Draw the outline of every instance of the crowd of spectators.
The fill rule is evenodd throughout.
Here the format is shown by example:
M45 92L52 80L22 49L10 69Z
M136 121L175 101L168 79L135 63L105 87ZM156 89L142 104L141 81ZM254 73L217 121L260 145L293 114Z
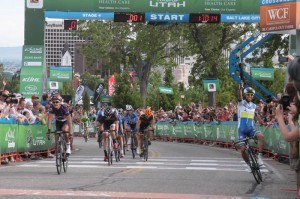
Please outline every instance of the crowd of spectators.
M237 102L231 102L221 107L204 107L200 101L198 104L191 102L188 106L183 107L178 103L174 110L164 110L161 108L155 112L155 116L156 122L175 122L173 121L182 122L188 122L190 121L198 123L209 123L213 122L217 123L221 122L238 121L237 114ZM259 125L269 126L275 124L276 120L275 119L275 110L277 105L280 101L282 95L280 92L275 99L275 97L267 97L267 100L265 102L261 100L255 105L257 105L255 113L258 119L255 122Z

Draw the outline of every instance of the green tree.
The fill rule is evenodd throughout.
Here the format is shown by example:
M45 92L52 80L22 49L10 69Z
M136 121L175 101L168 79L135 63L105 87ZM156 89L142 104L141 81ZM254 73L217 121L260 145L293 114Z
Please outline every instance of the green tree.
M223 23L219 24L187 24L187 30L184 38L188 43L191 47L190 51L197 56L197 61L192 70L192 75L191 80L194 81L194 85L202 85L202 79L217 79L225 76L229 76L229 74L224 74L224 71L228 71L227 68L228 68L227 59L224 53L226 50L230 50L232 44L238 44L245 39L244 35L246 35L256 30L257 30L257 25L251 24L245 24L241 23L237 24L229 23ZM215 97L215 92L208 93L209 99L209 105L214 107ZM229 78L223 78L222 84L226 85ZM233 92L233 88L229 87L225 88Z
M165 94L161 93L159 96L159 101L160 107L158 108L162 107L165 110L172 110L174 109L176 105L175 96L178 96L178 92L179 90L177 86L173 84L174 78L172 72L172 68L173 67L169 66L165 68L164 83L165 86L170 87L173 89L173 94Z
M90 95L89 97L88 92L86 88L83 93L82 102L83 100L83 110L87 112L88 113L90 109Z
M125 70L122 74L115 74L116 79L115 92L114 90L113 101L113 106L120 108L125 108L125 105L128 104L132 105L134 109L135 108L142 107L142 103L141 98L138 91L138 87L136 83L133 80L128 71Z

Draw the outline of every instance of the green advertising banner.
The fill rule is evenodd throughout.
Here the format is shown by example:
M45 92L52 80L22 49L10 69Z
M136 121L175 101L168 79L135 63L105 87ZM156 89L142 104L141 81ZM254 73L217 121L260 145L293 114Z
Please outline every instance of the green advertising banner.
M167 136L171 138L178 139L195 139L195 141L200 139L215 142L231 143L233 141L238 141L237 130L237 122L223 122L220 124L215 123L213 124L199 124L191 122L177 122L173 124L166 122L159 122L155 124L155 135L162 137ZM255 126L255 128L263 133L265 141L264 142L264 148L276 153L288 155L290 147L289 143L284 140L282 136L278 127L271 127L267 128L263 126ZM251 141L251 145L257 147L257 143Z
M50 67L50 80L52 81L67 82L71 82L72 80L73 71L72 73L72 67Z
M1 124L0 133L0 154L4 154L8 153L17 152L17 142L19 138L18 135L18 125L16 124Z
M52 135L50 140L50 142L46 136L47 129L48 129L46 125L19 125L18 146L18 152L33 151L48 150L46 149L52 148L54 147L55 141L54 137Z
M101 96L101 102L104 103L111 103L112 101L112 96Z
M40 7L43 6L43 9L47 10L64 11L78 11L101 12L160 12L167 13L165 12L184 13L213 13L236 14L260 14L260 2L256 0L178 0L174 1L166 0L84 0L86 1L78 0L44 0L43 5L38 6ZM27 8L31 6L27 6Z
M251 68L251 74L252 78L258 80L262 80L273 81L274 79L274 69L272 68Z
M25 45L23 46L22 63L22 67L28 67L26 66L33 67L43 67L44 59L44 47L41 45Z
M173 92L173 88L169 87L159 86L159 92L165 94L171 94L172 96Z
M203 85L205 93L206 92L219 92L220 90L219 80L203 80Z
M22 67L21 73L20 76L20 93L22 93L23 94L25 98L31 98L32 95L36 95L40 97L41 97L43 89L43 68L41 67Z

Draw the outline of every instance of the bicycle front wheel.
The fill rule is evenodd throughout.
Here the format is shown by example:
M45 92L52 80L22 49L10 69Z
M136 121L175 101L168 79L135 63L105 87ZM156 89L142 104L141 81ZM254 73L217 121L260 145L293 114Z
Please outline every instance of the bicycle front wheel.
M136 155L135 151L136 149L135 145L135 141L134 136L131 136L131 141L130 145L131 143L131 148L133 160L135 157L135 153Z
M144 160L147 161L148 159L148 138L145 134L144 136L144 148L143 152Z
M65 173L67 172L68 162L68 157L66 153L66 144L63 151L63 154L62 158L63 156L62 161L63 165L63 169Z
M56 146L56 163L57 173L60 175L62 168L62 154L63 156L62 152L63 150L61 144L62 143L57 143Z
M260 184L260 183L262 180L262 178L259 166L253 153L251 149L250 150L249 148L248 153L250 164L250 168L251 166L252 173L256 182L258 183L256 184Z

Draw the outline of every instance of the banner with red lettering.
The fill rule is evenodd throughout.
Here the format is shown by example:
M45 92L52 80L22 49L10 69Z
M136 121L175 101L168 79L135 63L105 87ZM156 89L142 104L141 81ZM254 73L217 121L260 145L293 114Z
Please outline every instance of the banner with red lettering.
M112 96L115 90L114 85L115 87L115 79L114 75L113 75L109 77L108 82L108 96Z

